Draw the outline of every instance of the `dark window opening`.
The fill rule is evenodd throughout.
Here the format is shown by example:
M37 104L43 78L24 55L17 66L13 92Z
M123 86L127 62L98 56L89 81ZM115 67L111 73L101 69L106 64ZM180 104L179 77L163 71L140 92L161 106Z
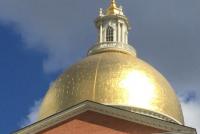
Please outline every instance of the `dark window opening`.
M114 32L113 28L109 26L106 31L106 41L113 41L114 39L113 40L114 36L113 38L113 32Z

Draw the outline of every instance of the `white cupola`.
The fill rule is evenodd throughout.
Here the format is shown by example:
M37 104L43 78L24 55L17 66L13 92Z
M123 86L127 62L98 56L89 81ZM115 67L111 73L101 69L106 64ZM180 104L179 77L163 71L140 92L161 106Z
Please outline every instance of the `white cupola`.
M88 53L88 55L104 51L112 50L112 51L116 50L118 51L131 53L135 55L136 55L136 53L133 47L129 45L128 40L128 33L131 28L129 24L128 18L124 15L123 11L122 6L118 7L115 0L111 0L111 3L107 10L104 12L102 8L99 10L99 15L96 20L95 23L96 27L98 31L98 38L97 43Z

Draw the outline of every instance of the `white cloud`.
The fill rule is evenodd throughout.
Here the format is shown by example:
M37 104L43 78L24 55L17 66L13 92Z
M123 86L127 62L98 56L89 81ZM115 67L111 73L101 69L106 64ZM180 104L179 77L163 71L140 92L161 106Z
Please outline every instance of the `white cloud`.
M0 20L1 24L5 24L14 25L16 32L21 34L22 39L24 42L26 47L35 50L39 51L46 55L43 63L44 71L48 73L55 72L63 69L69 64L73 61L73 62L80 57L80 52L77 57L77 52L83 48L85 53L88 47L84 47L90 45L95 42L95 36L93 36L94 40L90 44L86 43L82 43L87 39L87 32L91 29L96 30L92 24L91 26L92 19L88 19L89 10L85 10L82 12L76 9L81 9L82 6L86 6L85 3L76 2L72 2L71 0L33 0L0 0ZM97 12L97 8L95 11Z
M185 122L187 126L190 126L197 129L197 133L198 131L200 134L200 103L198 102L187 102L189 103L183 102L182 105L182 107L184 115Z
M181 103L184 116L185 121L185 125L195 128L196 128L197 132L199 132L200 134L200 97L199 92L197 89L196 91L194 90L192 94L193 94L192 96L191 93L190 93L186 91L185 90L185 94L181 97Z
M24 120L23 118L23 120L20 124L21 129L22 128L26 126L30 125L36 122L37 120L39 109L41 102L41 100L37 101L35 101L33 106L30 108L29 113L26 117Z

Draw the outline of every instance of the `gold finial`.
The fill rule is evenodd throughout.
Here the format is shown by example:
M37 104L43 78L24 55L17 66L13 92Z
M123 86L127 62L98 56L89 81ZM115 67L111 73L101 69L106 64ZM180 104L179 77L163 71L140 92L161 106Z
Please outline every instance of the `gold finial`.
M111 0L111 2L109 8L107 10L107 15L118 14L119 14L119 8L117 7L116 0Z
M111 0L111 4L110 7L117 7L116 4L116 0Z

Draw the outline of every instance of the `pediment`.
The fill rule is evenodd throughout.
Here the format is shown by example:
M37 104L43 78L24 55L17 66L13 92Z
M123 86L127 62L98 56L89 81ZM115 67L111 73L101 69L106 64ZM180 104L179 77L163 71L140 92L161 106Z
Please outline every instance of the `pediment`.
M162 120L139 114L137 113L131 112L114 107L109 106L90 101L85 101L83 102L78 104L61 112L60 112L45 119L35 123L20 130L14 133L15 134L36 134L46 130L55 126L59 126L60 123L60 125L64 122L71 119L75 118L88 112L97 113L97 114L106 116L121 120L142 126L145 126L149 128L153 128L157 130L161 130L163 132L168 132L180 134L196 134L196 133L195 129L180 125L175 123L169 122Z

